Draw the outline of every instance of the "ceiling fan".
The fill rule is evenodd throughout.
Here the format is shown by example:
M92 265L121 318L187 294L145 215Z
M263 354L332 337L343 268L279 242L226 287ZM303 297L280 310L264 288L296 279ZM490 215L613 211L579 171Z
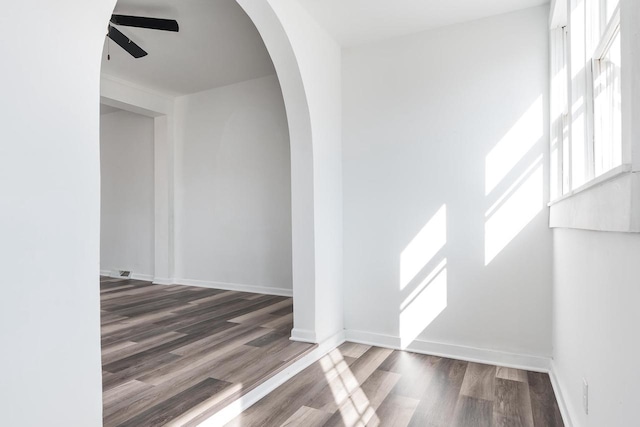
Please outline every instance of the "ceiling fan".
M118 25L166 31L179 32L179 27L176 20L143 17L113 14L111 17L109 26L107 36L135 58L140 58L146 56L147 52L131 40L111 24ZM110 54L107 58L110 59Z

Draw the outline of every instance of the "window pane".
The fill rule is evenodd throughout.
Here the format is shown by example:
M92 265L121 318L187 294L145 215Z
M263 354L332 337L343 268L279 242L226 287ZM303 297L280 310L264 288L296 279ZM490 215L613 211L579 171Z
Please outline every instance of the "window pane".
M606 19L608 23L610 19L611 19L615 10L619 3L619 0L605 0L606 2Z
M594 141L595 175L597 176L617 166L622 163L621 152L621 56L620 34L618 30L609 47L601 59L595 62L594 71Z

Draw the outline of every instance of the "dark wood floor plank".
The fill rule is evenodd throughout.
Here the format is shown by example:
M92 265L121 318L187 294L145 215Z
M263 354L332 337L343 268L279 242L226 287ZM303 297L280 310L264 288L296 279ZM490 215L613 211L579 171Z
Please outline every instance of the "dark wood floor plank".
M149 349L157 346L164 342L186 336L182 334L172 331L167 332L167 333L137 342L132 342L124 341L112 346L113 350L102 351L102 362L103 366L140 353ZM126 346L120 347L123 344L127 344Z
M503 367L497 367L496 374L496 378L500 378L515 381L523 382L528 383L527 372L523 370L519 369Z
M157 405L152 407L121 424L120 427L133 427L148 426L150 427L161 426L179 416L189 409L213 395L218 393L231 385L230 383L210 378L208 378L193 386Z
M110 372L108 378L103 377L103 391L106 391L118 386L130 380L138 378L147 374L161 367L165 364L176 360L181 357L170 353L161 353L152 358L148 358L117 372Z
M293 312L292 303L291 299L285 299L287 300L280 301L269 306L251 312L247 314L230 319L229 321L236 323L244 323L253 319L259 317L266 315L273 315L277 317L288 314Z
M131 399L132 397L152 388L152 386L136 380L131 380L104 392L103 395L103 403L105 406L109 406L118 401L126 401Z
M400 380L392 392L395 394L420 400L427 392L432 379L439 369L438 365L441 359L436 357L406 352L396 351L385 360L379 369L398 373L402 375Z
M244 394L313 348L310 344L289 341L291 322L287 317L292 313L292 298L176 285L169 286L157 285L142 281L101 278L101 311L104 403L103 422L106 427L130 425L143 426L163 425L171 420L194 420L201 419ZM236 382L226 381L219 377L232 378ZM245 346L250 341L261 346ZM235 319L245 323L231 322Z
M527 376L531 401L534 425L536 427L555 427L564 425L562 419L548 374L532 372L528 372Z
M166 286L135 280L101 279L104 411L105 427L175 425L194 426L235 400L312 349L312 345L290 341L292 302L290 298L174 285ZM371 426L461 427L465 426L546 427L563 426L548 375L350 343L345 343L259 401L227 425L247 427L366 425Z
M255 427L272 426L279 426L292 416L300 407L304 406L307 401L323 391L334 377L349 366L345 363L335 362L342 358L337 349L322 358L318 363L314 364L276 389L266 398L261 400L231 422L229 426ZM325 373L325 369L335 366L329 369Z
M464 395L460 395L456 407L453 421L451 424L452 427L491 427L493 420L493 402L484 399L480 399Z
M213 372L213 368L221 363L224 358L229 357L230 353L237 352L243 342L249 340L263 332L259 330L249 330L226 341L221 341L218 345L197 350L187 354L177 360L166 364L158 369L138 378L143 382L156 385L173 382L178 378L195 375L200 376L211 376Z
M428 386L409 424L411 426L436 426L440 427L449 426L452 424L459 394L467 366L466 362L442 358L433 367L434 369Z
M333 354L339 354L339 356L330 355L324 359L323 366L326 372L330 373L336 371L332 378L326 380L326 385L322 391L313 396L305 405L311 407L332 412L336 410L338 405L340 405L343 399L348 397L351 391L356 389L367 380L393 351L388 349L384 349L377 347L372 347L359 358L348 367L339 351Z
M316 425L318 419L323 420L330 414L322 426L414 426L424 427L541 426L562 424L543 424L553 415L555 400L550 401L548 375L527 373L527 381L522 381L521 371L497 371L496 367L438 357L395 351L382 357L379 348L346 344L331 352L319 361L291 379L229 423L226 427L275 427L283 425L305 425L306 417L312 418L309 425ZM541 416L542 423L533 424L532 401L537 401L539 412L551 412ZM420 383L425 381L427 386L409 387L409 383ZM535 389L537 395L529 394L529 382ZM503 379L497 375L512 377L518 380ZM342 350L358 357L342 355ZM405 391L412 396L404 396Z
M494 388L496 373L496 367L491 365L481 364L470 362L469 361L465 374L460 393L465 396L492 401L494 398Z
M279 333L273 332L269 332L261 337L251 341L245 345L256 347L264 347L268 346L272 344L276 341L283 338L284 335Z
M344 342L339 348L339 349L343 356L358 358L362 356L365 352L371 348L371 346L360 344L353 343L349 342Z
M332 414L312 408L303 406L281 425L281 427L296 427L300 426L311 427L323 427Z
M365 425L368 423L379 423L379 419L376 411L388 395L399 379L400 375L390 372L375 370L360 387L359 383L351 384L346 395L340 399L336 398L336 404L334 408L325 406L325 411L330 411L335 413L324 426L328 427L333 427L345 425Z
M515 381L501 378L496 378L495 387L495 395L493 411L494 417L493 423L494 427L534 427L533 417L528 382Z
M420 401L417 399L410 398L394 394L389 394L379 407L376 412L378 419L378 423L370 423L366 425L374 425L396 427L406 427L409 423Z

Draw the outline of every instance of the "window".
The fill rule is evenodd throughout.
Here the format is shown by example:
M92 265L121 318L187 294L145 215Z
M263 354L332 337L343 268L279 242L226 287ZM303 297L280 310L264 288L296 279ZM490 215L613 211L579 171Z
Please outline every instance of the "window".
M595 173L596 177L622 164L621 113L621 50L619 24L614 21L610 24L616 25L612 30L612 34L608 34L601 40L596 52L593 64L594 132L594 147Z
M621 68L621 42L619 0L558 0L559 9L566 18L556 19L551 34L551 70L552 74L551 99L551 199L556 199L573 192L593 180L623 165L622 143Z

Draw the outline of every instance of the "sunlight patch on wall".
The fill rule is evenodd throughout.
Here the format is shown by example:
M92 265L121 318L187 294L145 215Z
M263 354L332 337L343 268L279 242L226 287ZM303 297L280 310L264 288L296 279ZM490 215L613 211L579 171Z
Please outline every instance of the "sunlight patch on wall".
M580 113L574 118L571 130L572 131L571 146L569 157L571 164L571 184L572 188L576 188L587 182L587 158L588 154L584 143L586 135L585 134L585 129L584 114Z
M521 176L492 208L488 210L485 221L485 266L489 264L525 227L544 207L544 180L542 155Z
M428 275L402 303L400 307L399 326L399 332L401 344L401 348L404 349L414 341L431 323L436 317L442 313L447 306L447 277L446 258Z
M570 27L572 36L570 39L571 49L571 78L575 79L584 71L585 63L585 53L586 45L584 37L576 37L575 35L585 35L585 6L583 0L571 0L572 7Z
M486 157L485 166L485 195L490 194L495 188L517 164L526 154L542 137L544 133L544 117L543 98L541 94L516 123L496 145Z
M400 290L404 289L420 272L446 244L447 236L447 217L446 205L443 204L433 217L429 221L418 233L402 252L400 259Z

